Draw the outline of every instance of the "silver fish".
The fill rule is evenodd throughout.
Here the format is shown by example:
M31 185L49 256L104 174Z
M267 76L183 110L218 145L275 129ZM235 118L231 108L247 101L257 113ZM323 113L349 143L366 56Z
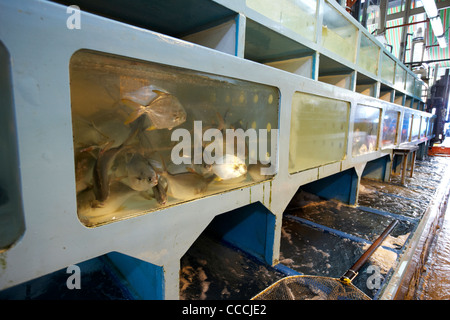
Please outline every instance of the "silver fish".
M101 207L108 198L110 193L110 184L111 180L110 177L109 172L114 162L116 156L121 152L123 148L123 144L119 146L114 148L100 150L99 154L95 163L93 173L93 189L96 201L93 206L97 207Z
M126 165L127 177L122 181L134 190L137 191L146 191L158 184L158 178L155 172L146 158L138 153L134 153L131 158Z
M93 168L96 160L94 156L89 152L77 152L75 156L75 165L76 187L76 192L78 193L86 189L92 185Z
M141 105L148 105L158 96L157 92L161 92L168 93L167 91L159 87L152 85L148 85L150 86L143 86L138 89L138 90L131 92L126 92L122 95L122 99L124 99L132 101Z
M202 193L205 192L208 186L213 180L214 176L206 178L199 174L195 172L186 172L175 174L169 173L162 158L161 158L164 171L159 174L167 181L167 195L168 195L179 200L190 200Z
M90 226L94 226L99 222L103 222L107 219L114 219L115 213L122 211L125 207L124 205L126 201L136 194L136 192L121 182L114 181L111 182L108 201L106 201L100 206L93 206L93 203L98 203L92 188L89 188L77 194L77 207L79 216L85 225Z
M167 195L168 185L166 180L160 176L158 176L158 181L157 185L152 188L153 194L154 197L159 204L162 205L166 204L168 197Z
M189 172L177 174L171 174L167 172L163 172L161 175L167 180L168 185L167 194L172 197L181 200L190 200L202 193L206 191L208 185L211 179L207 179L197 173Z
M237 156L229 154L226 154L221 160L222 163L217 163L213 164L211 169L213 173L217 175L217 180L226 180L240 177L246 174L247 168L245 162Z
M140 120L135 123L134 127L129 135L122 144L117 147L111 148L108 147L114 143L109 141L105 147L101 149L97 157L97 159L94 165L93 174L93 189L95 196L96 200L92 206L99 207L103 206L105 201L109 198L111 178L109 172L113 165L116 157L120 152L131 147L126 145L142 130L142 120Z
M170 130L174 127L179 125L185 122L187 115L185 110L178 99L173 95L167 92L156 89L151 89L151 92L157 96L155 97L149 95L149 100L148 104L140 104L145 101L142 99L133 99L132 97L126 98L122 98L121 102L133 110L125 121L125 125L131 123L144 114L151 120L152 125L145 130L165 129L166 128Z
M259 162L256 164L251 164L248 166L248 170L247 172L250 177L255 181L259 181L271 178L274 176L272 175L265 175L261 174L261 169L264 168L268 168L272 165L270 163L268 164L263 164Z

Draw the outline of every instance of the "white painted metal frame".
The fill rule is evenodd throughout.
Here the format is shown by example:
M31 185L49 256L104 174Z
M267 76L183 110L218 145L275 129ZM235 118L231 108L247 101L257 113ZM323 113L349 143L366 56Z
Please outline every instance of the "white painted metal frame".
M391 150L380 150L355 158L351 158L352 120L356 103L383 107L388 106L404 112L402 107L308 79L187 42L83 12L81 16L81 29L69 30L66 26L67 15L66 7L45 1L16 1L0 0L0 40L7 48L11 57L12 84L18 135L19 163L26 230L21 239L1 255L0 276L0 290L109 252L116 251L163 267L165 275L165 299L178 299L180 259L215 216L260 200L276 217L273 263L278 262L282 213L299 186L355 166L360 174L366 162L391 153ZM278 87L280 91L279 119L280 137L278 144L278 173L273 180L251 186L196 200L136 217L94 228L86 228L77 218L69 75L69 63L73 53L80 49L88 49L260 83ZM292 97L296 90L351 102L351 109L346 160L290 175L288 171L290 120ZM414 113L430 115L413 109Z

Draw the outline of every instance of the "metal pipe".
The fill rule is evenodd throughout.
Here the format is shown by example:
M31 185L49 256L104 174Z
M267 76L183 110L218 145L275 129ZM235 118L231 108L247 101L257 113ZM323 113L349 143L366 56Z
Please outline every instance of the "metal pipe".
M426 63L426 64L435 62L439 62L450 61L450 58L448 58L446 59L430 60L424 61L419 62L421 63ZM403 64L407 65L405 64L415 64L420 63L418 62L406 62Z
M422 23L428 22L430 20L428 19L425 20L416 22L407 23L395 26L386 27L385 29L388 30L386 29L391 29L401 27L417 24Z

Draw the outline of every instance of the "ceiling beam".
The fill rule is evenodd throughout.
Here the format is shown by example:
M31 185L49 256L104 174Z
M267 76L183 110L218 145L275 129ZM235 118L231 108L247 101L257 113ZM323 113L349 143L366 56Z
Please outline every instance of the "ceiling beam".
M404 17L404 11L396 13L387 15L386 20L387 21L389 21L402 18ZM450 0L445 0L440 2L436 2L437 9L440 10L445 9L450 7ZM422 6L418 8L410 9L409 14L409 16L418 14L425 13L425 12Z

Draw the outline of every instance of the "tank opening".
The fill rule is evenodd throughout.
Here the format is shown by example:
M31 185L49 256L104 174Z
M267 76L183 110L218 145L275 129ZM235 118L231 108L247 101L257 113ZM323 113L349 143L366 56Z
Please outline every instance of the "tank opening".
M358 73L356 79L356 92L369 96L376 97L377 93L377 90L376 81L371 80L371 78L361 73Z
M201 0L155 0L150 2L144 1L137 1L130 5L125 1L106 1L102 0L94 2L83 0L78 0L76 4L84 11L160 33L184 40L234 55L236 50L236 43L235 43L237 28L234 20L237 15L237 13L213 1ZM66 0L55 0L54 2L69 6L75 3Z
M307 184L300 188L305 191L316 195L322 198L329 199L334 199L351 205L356 204L357 196L358 176L354 168L349 169Z
M219 215L215 218L187 251L180 261L180 300L200 300L211 299L215 300L242 299L249 299L271 284L286 275L271 266L275 225L275 216L259 202Z
M388 181L389 177L389 170L391 161L389 155L383 157L367 162L367 163L362 174L362 178L366 178L373 179L381 181Z
M351 90L354 82L354 74L353 70L331 58L325 55L321 55L319 61L319 81L334 85L343 88Z
M115 252L107 254L78 263L4 290L0 292L0 300L28 300L32 299L41 300L122 300L147 299L156 300L164 299L163 273L162 268L129 256Z
M283 61L312 55L313 50L295 41L290 38L280 34L265 26L247 18L246 21L244 58L261 63L266 63L278 61Z

